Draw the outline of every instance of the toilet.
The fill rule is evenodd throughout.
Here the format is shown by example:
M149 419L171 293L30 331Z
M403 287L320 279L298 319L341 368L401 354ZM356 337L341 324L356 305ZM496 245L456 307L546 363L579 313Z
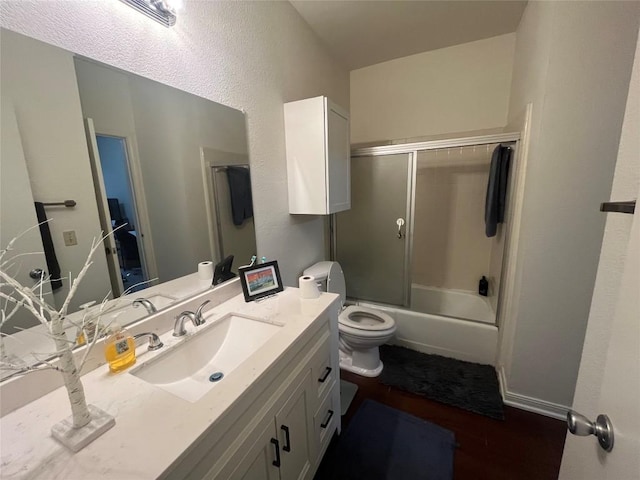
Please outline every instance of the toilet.
M304 275L314 276L321 291L340 294L341 310L339 317L339 340L340 368L362 376L371 377L376 377L382 372L383 366L379 356L379 346L385 343L392 338L396 330L395 320L387 314L377 309L355 305L342 308L346 297L346 289L343 271L337 262L322 261L304 270Z

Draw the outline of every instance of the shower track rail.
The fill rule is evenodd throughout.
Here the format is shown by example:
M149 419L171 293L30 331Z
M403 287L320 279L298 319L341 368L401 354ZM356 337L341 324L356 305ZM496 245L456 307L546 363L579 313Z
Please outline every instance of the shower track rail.
M398 154L415 152L419 151L440 149L499 143L515 142L520 140L521 136L519 132L457 138L441 140L407 143L356 148L351 151L351 156L361 156Z

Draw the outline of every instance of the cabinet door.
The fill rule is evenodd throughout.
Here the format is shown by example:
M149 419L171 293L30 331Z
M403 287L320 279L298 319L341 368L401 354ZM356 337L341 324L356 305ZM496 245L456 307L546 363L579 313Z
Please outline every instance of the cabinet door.
M309 410L311 386L310 381L310 371L308 371L296 389L276 415L276 425L282 460L280 472L281 480L298 480L310 478L312 473L312 466L315 461L315 444L313 440L313 412Z
M327 180L327 214L347 210L351 207L350 155L349 120L347 113L327 100L326 120L327 150L326 174Z
M281 467L282 451L282 446L275 435L273 417L266 419L249 435L248 439L228 462L220 473L210 478L229 480L280 480L279 471Z

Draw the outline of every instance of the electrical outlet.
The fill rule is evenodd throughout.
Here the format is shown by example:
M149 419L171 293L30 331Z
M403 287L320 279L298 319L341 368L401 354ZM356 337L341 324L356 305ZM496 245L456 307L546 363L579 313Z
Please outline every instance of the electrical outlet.
M64 242L65 246L72 246L77 245L76 231L72 230L70 231L64 231L63 234Z

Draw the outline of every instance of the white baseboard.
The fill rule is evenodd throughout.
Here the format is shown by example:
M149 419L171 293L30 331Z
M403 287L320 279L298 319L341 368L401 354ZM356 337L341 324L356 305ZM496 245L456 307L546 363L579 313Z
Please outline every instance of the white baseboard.
M501 366L497 369L501 392L505 404L517 408L561 420L565 420L567 412L570 407L523 395L509 391L503 367Z

